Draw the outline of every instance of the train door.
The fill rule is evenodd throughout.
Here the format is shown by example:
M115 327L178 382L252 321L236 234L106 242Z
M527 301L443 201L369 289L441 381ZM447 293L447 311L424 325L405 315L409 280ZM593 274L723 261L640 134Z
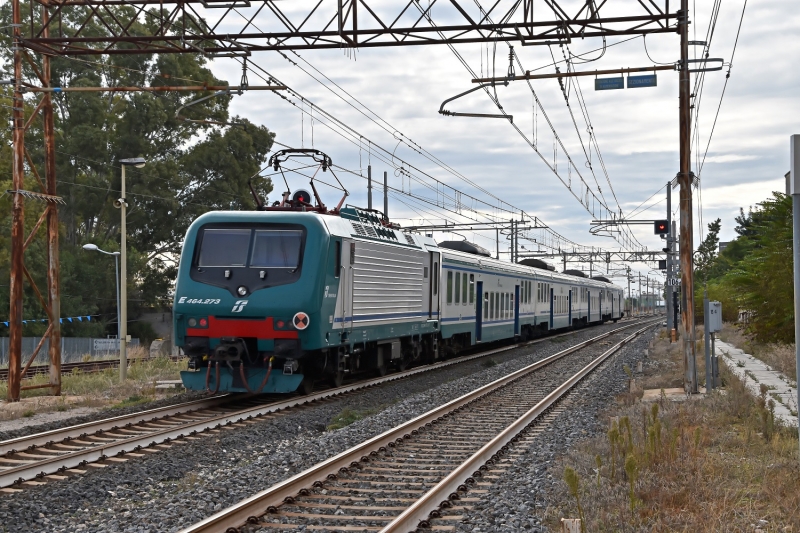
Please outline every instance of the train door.
M569 317L568 324L571 328L573 323L572 318L572 306L573 292L573 288L571 287L568 293L568 305Z
M587 287L586 291L587 307L587 325L591 323L591 293L589 289Z
M343 332L352 330L353 322L353 287L354 275L355 249L356 243L348 239L342 239L342 249L341 256L339 301L337 307L337 318L341 319Z
M554 329L554 290L552 287L550 290L550 295L549 322L548 329Z
M520 334L520 310L519 306L520 292L520 285L515 285L515 289L513 306L514 312L514 335L517 336Z
M440 252L429 252L429 259L430 282L428 290L428 298L429 302L428 309L428 320L438 320L440 315L440 256Z
M482 340L483 305L483 281L477 281L476 284L475 313L476 321L475 320L476 327L475 336L476 342L481 342Z

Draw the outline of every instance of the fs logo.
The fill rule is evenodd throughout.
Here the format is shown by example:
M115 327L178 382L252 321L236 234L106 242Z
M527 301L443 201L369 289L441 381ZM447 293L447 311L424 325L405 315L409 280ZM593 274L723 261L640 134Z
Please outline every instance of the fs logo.
M248 302L248 300L237 300L234 305L231 312L236 313L242 312Z

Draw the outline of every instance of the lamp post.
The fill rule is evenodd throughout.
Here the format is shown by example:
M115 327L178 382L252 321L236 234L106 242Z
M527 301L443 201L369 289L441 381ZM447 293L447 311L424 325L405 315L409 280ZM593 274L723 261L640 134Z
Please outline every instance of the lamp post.
M108 252L101 249L94 244L85 244L82 249L89 251L96 251L108 255L113 255L115 260L116 293L118 330L117 335L118 339L120 339L120 294L119 271L119 260L120 252Z
M121 174L121 196L115 205L119 207L121 211L120 244L120 276L121 280L120 291L120 380L125 381L127 373L127 292L126 243L126 212L127 208L126 193L126 166L133 166L137 168L142 168L146 162L143 158L130 158L118 160L122 167Z

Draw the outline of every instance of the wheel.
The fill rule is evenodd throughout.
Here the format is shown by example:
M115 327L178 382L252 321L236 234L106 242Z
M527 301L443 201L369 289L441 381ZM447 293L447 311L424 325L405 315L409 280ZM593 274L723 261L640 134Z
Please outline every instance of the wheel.
M375 371L377 376L380 377L384 377L388 372L388 367L385 363L383 364L378 366Z
M301 383L298 388L298 392L302 395L307 395L311 394L314 390L314 382L311 377L306 375L303 379Z
M340 370L333 374L330 379L332 385L337 388L342 386L344 378L344 372Z

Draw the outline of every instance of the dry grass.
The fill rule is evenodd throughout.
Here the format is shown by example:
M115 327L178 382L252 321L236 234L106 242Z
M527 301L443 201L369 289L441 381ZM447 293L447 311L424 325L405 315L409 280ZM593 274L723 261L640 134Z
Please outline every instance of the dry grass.
M653 404L620 405L609 413L609 434L586 442L563 458L553 475L560 475L568 467L574 469L580 479L580 500L588 532L749 531L777 532L800 531L800 473L797 432L779 427L771 411L767 397L753 398L744 387L723 365L721 369L725 390L702 399L680 403L664 401ZM647 377L648 383L666 388L674 385L676 379L675 350L663 347L663 340L650 353L657 357L664 374L653 372ZM557 531L559 518L579 515L568 483L562 483L553 497L554 504L547 512L547 525ZM677 365L677 376L682 375L682 365Z
M795 344L763 343L757 342L751 337L747 335L736 325L725 323L722 331L718 334L720 339L739 348L761 360L772 368L781 372L790 379L795 380L797 371L795 349Z
M119 368L107 369L99 372L85 373L78 370L62 375L62 395L79 396L83 400L74 405L104 406L129 405L145 402L155 398L156 394L155 386L157 381L179 379L179 372L186 369L186 361L173 362L169 357L161 357L150 359L143 359L141 354L135 350L131 350L127 379L123 384L119 382ZM39 375L23 381L22 386L45 384L50 380L47 375ZM49 389L43 388L24 391L20 394L23 398L49 395ZM0 382L0 398L5 398L7 394L7 382ZM173 393L171 388L166 394ZM178 388L173 392L181 392Z

